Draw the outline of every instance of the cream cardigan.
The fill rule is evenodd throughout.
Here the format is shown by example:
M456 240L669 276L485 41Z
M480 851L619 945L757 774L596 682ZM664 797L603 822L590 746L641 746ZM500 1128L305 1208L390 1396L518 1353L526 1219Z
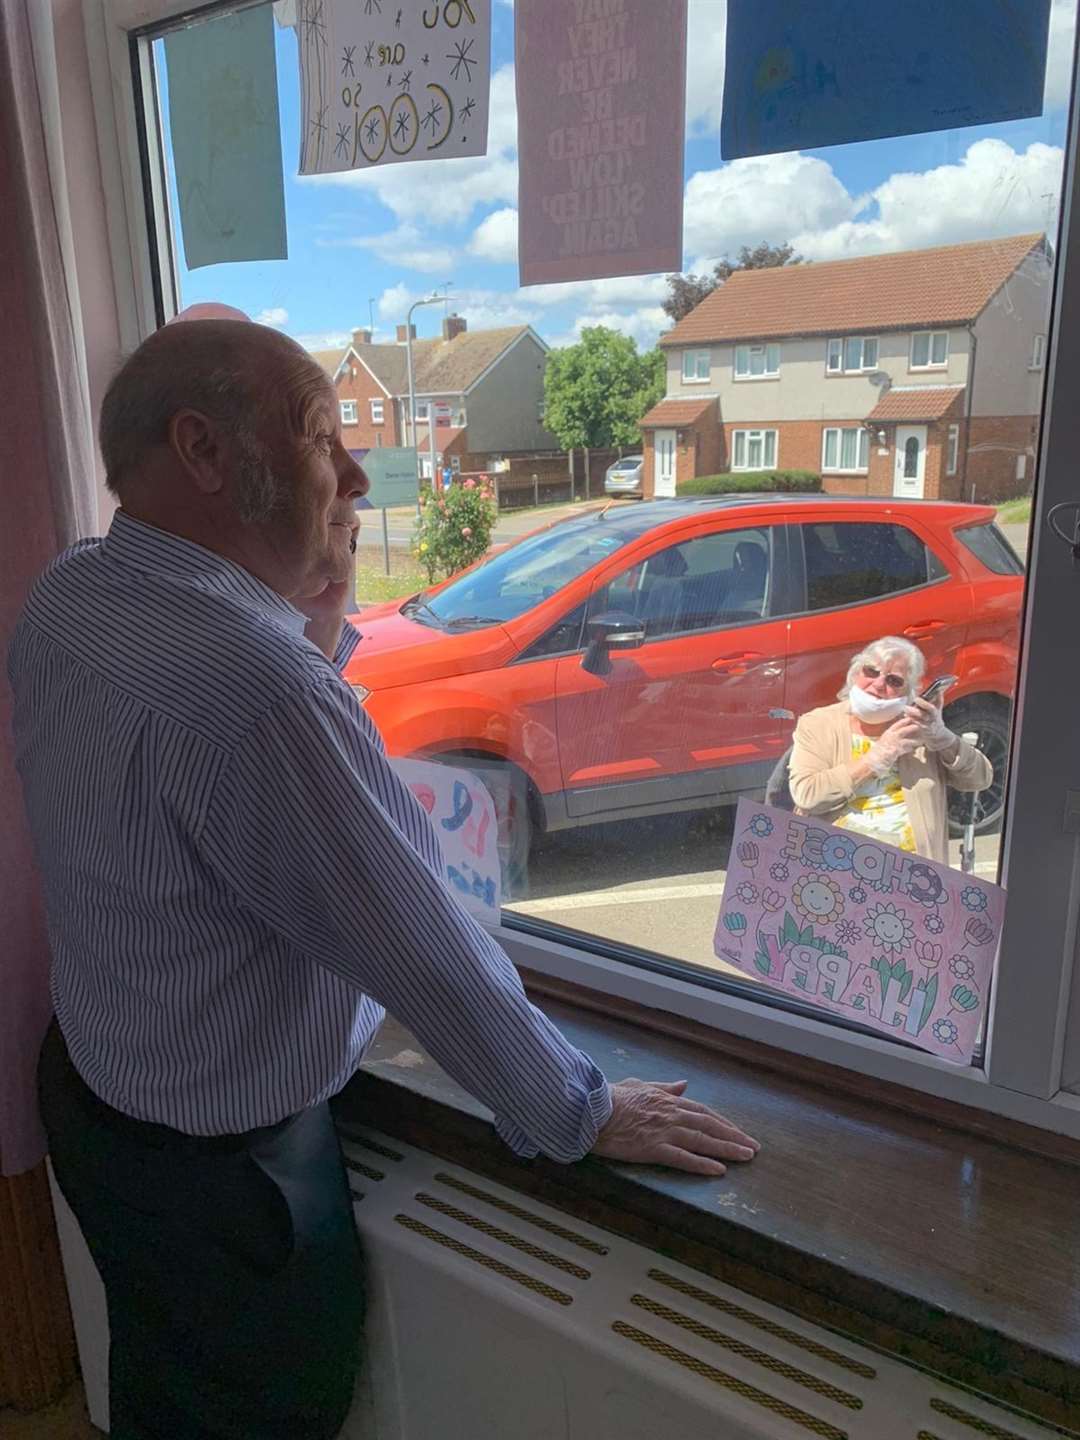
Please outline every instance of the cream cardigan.
M850 770L852 728L847 700L808 712L797 723L789 769L791 794L798 814L818 816L831 823L845 811L854 791ZM989 787L993 777L991 764L979 750L961 740L958 756L952 765L946 765L939 755L922 747L899 759L896 768L914 833L917 854L941 863L948 863L947 787L973 793Z

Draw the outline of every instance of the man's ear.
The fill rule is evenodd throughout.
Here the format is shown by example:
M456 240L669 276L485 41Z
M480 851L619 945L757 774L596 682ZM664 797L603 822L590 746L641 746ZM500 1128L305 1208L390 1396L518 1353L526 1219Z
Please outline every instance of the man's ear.
M168 422L167 443L179 459L198 490L207 495L218 493L223 487L226 468L222 433L218 424L197 410L183 409L176 412Z

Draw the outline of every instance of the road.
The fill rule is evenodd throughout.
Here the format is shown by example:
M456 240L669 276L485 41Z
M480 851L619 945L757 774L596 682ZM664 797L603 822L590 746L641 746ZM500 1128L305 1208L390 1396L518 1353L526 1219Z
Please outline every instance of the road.
M695 815L675 815L582 828L545 837L535 847L530 863L529 898L512 901L505 907L517 913L711 969L748 977L713 955L712 942L722 897L732 837L733 808ZM992 834L976 839L976 873L988 881L996 878L1000 835ZM959 866L959 841L950 845L950 859Z
M582 501L572 504L555 505L501 513L496 523L492 538L493 543L504 543L518 538L536 529L569 515L582 513L588 506L598 506L604 503L601 497L594 497L592 501ZM412 543L416 513L412 506L387 510L389 543L394 548L406 548ZM382 522L378 511L359 511L362 545L380 545L382 537Z

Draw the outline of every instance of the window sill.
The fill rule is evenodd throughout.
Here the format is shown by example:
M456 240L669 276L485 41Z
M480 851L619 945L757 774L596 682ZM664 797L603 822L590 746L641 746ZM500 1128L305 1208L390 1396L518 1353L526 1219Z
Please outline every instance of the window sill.
M868 468L854 469L842 469L830 467L822 467L822 475L850 476L863 477L868 477Z
M690 378L682 376L682 385L702 385L710 383L711 377L700 377Z
M779 371L775 374L771 374L758 376L733 376L734 383L759 383L765 381L778 381L780 377Z
M909 373L914 373L921 374L931 372L943 372L948 370L948 362L942 364L919 366L909 365Z
M334 1103L338 1124L365 1123L662 1252L759 1297L1058 1424L1074 1423L1080 1388L1080 1319L1067 1258L1080 1244L1076 1165L1002 1143L1016 1138L1004 1126L997 1136L964 1132L947 1117L903 1114L883 1103L872 1082L846 1094L821 1070L793 1076L788 1057L751 1043L736 1054L596 1013L551 995L536 997L572 1042L591 1053L609 1077L688 1078L693 1096L728 1113L764 1141L759 1159L716 1182L656 1168L587 1160L573 1166L515 1159L495 1138L488 1112L446 1075L396 1022L386 1022L358 1073Z

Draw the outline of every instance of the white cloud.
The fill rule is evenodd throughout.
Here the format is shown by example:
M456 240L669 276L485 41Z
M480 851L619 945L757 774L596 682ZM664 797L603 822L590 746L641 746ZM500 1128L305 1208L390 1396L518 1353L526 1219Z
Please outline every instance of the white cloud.
M345 331L333 331L301 334L293 336L297 343L309 350L333 349L343 347L351 342L351 332Z
M283 327L288 321L288 310L282 307L270 307L264 309L254 317L255 323L273 327Z
M414 223L403 223L393 230L372 236L321 238L315 243L324 248L357 248L369 250L384 261L409 269L429 273L446 272L454 263L454 253L449 247L427 241Z
M495 262L516 262L518 257L518 211L513 208L500 208L487 216L477 228L468 246L471 254Z
M493 73L491 82L488 153L484 156L401 163L317 176L301 177L304 184L347 187L373 194L403 222L425 221L429 227L467 221L477 207L517 202L517 168L516 155L517 123L513 65L505 65Z
M686 92L686 120L688 133L694 135L718 133L720 125L726 50L727 0L690 0L688 8L688 34Z
M577 316L569 332L547 340L553 348L578 343L584 328L602 326L630 336L637 342L639 349L648 350L655 346L661 332L670 327L671 321L659 306L643 306L631 311L595 311Z
M590 281L564 282L520 288L518 294L523 301L546 307L574 302L585 309L594 309L622 304L640 304L661 299L666 292L664 276L660 274L635 276L619 276Z
M535 324L539 317L537 309L521 301L520 292L504 292L487 289L455 289L450 297L450 308L465 318L471 331L520 324ZM382 320L392 327L405 323L409 307L415 300L423 297L424 292L410 290L403 282L385 290L376 303L377 312ZM443 316L442 307L435 305L415 311L413 321L421 337L438 333Z

